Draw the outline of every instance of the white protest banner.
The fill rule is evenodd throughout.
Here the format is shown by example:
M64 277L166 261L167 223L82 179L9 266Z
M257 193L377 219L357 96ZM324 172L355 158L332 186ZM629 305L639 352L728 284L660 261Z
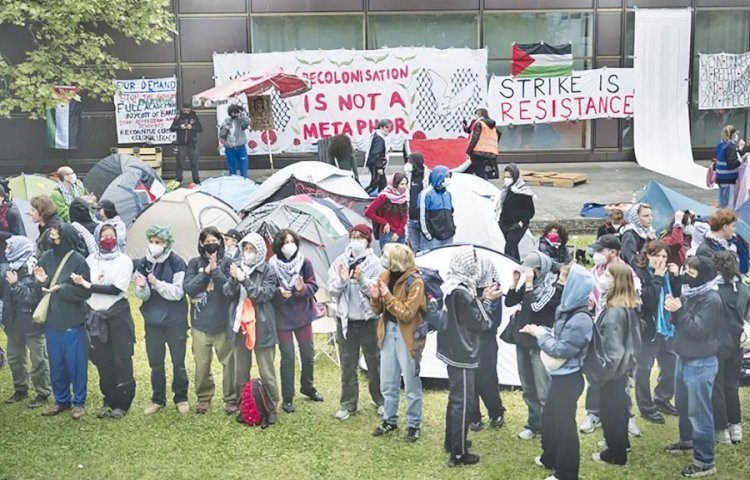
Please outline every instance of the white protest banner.
M171 144L176 138L176 133L168 131L177 111L177 99L176 95L177 83L175 76L155 79L115 80L118 91L114 97L118 143L123 144L134 143Z
M698 108L703 110L710 109L726 109L750 107L750 53L738 54L699 54L699 85Z
M634 94L634 79L632 69L616 68L604 68L593 70L574 71L571 76L546 78L491 77L488 91L489 114L500 125L517 125L603 118L625 118L633 116Z
M249 153L267 154L270 145L272 152L316 152L316 141L339 133L350 136L356 149L366 150L371 136L380 119L388 119L393 127L388 142L393 150L400 149L407 138L456 138L463 135L462 120L470 120L475 109L486 104L487 50L418 48L396 48L364 51L345 50L284 52L256 54L213 54L216 85L249 73L260 73L272 66L279 66L286 72L301 76L312 82L311 90L300 96L283 99L271 92L275 130L264 132L249 131ZM217 105L217 119L219 124L227 117L225 104ZM245 97L228 101L246 103Z

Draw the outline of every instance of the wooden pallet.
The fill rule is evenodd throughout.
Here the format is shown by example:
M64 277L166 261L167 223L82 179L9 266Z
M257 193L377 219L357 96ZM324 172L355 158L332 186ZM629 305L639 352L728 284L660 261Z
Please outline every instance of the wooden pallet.
M578 173L536 172L538 171L523 171L522 169L521 174L527 184L537 186L549 186L561 188L572 188L576 186L587 182L588 178L586 174Z
M119 148L112 148L110 152L135 156L151 167L160 177L162 172L163 153L161 147L121 147Z

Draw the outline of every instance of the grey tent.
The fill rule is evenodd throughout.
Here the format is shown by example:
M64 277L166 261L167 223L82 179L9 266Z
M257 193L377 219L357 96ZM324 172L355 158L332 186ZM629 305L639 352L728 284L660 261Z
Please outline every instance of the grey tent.
M34 223L31 217L31 208L30 201L28 200L18 198L14 198L13 202L20 212L26 233L26 235L31 241L36 241L39 236L38 224Z
M102 196L111 183L124 172L130 168L134 168L147 173L149 178L162 180L154 170L138 158L130 155L122 154L112 154L100 160L85 176L83 180L84 187L98 198L102 198Z
M101 199L111 200L115 205L119 215L126 225L129 225L137 216L142 211L156 198L150 191L164 190L159 179L151 177L148 172L137 168L129 168L113 180L101 196ZM150 188L146 186L150 184Z

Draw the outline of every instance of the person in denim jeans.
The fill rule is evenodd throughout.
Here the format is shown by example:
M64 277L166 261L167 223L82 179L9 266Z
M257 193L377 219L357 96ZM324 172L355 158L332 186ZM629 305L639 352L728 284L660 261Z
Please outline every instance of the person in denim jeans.
M404 168L409 184L409 212L407 224L407 240L413 251L417 253L423 250L423 243L426 239L422 233L420 218L418 198L423 189L429 185L429 172L424 163L424 159L421 153L416 152L408 155Z
M679 427L680 441L665 448L665 452L675 454L693 452L693 462L683 469L682 475L689 478L701 477L716 474L714 444L715 438L712 399L713 386L718 369L717 349L718 345L715 333L719 327L719 317L716 312L722 312L722 302L718 292L719 279L710 260L702 257L692 257L686 264L686 272L683 278L682 296L678 298L668 296L665 301L665 309L672 312L672 322L675 326L675 350L677 354L675 396L677 409L679 413Z
M418 366L424 345L424 341L415 341L414 335L426 308L425 286L414 260L414 255L410 248L404 245L394 243L386 245L383 255L382 263L386 271L381 274L377 282L369 287L372 311L380 317L377 330L380 353L380 382L381 392L384 398L384 410L383 421L371 434L377 437L393 432L397 429L400 385L402 374L404 382L407 401L406 411L408 430L404 440L411 443L419 440L422 415L422 388Z
M249 117L242 106L234 104L229 106L228 111L229 117L224 120L220 126L219 134L223 142L225 149L225 153L228 170L230 175L236 175L238 167L242 176L248 178L248 156L246 148L247 138L245 131L250 125Z

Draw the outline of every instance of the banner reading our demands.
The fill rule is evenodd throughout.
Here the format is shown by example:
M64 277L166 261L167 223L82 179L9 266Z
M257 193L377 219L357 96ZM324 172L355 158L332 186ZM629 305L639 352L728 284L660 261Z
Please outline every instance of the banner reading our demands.
M254 54L213 54L216 86L245 74L261 72L277 66L286 72L301 76L312 82L311 90L300 96L284 99L272 92L272 106L275 130L267 132L249 131L248 150L253 153L280 152L316 152L316 141L338 134L348 134L358 150L366 150L372 133L381 119L389 119L393 128L388 139L391 149L400 149L407 138L456 138L462 134L462 120L469 120L475 109L486 104L487 51L466 49L396 48L364 51L344 50L306 51ZM217 106L217 119L220 124L227 116L226 111L229 103L240 101L246 103L244 95Z
M632 69L616 68L603 68L594 70L574 71L570 77L536 78L492 77L488 91L488 103L490 115L500 125L517 125L603 118L627 118L633 116L634 94L634 80Z
M168 131L177 112L177 80L173 76L164 78L125 80L114 80L118 90L114 97L118 143L123 144L136 143L171 144L176 138L176 133Z

